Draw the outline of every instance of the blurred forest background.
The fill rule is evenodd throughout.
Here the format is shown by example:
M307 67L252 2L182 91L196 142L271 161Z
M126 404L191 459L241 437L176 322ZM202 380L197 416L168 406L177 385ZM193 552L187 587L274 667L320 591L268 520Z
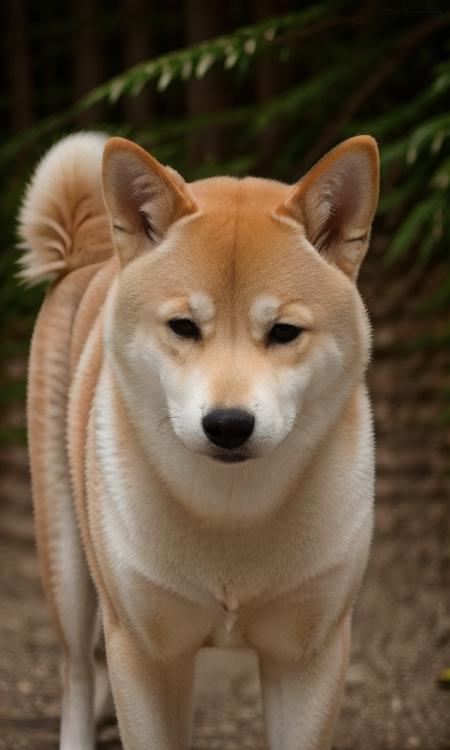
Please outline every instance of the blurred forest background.
M1 4L3 65L0 105L0 172L2 176L0 282L1 353L5 356L25 348L43 290L26 293L15 281L15 219L23 188L37 159L61 134L82 128L95 128L132 138L191 179L221 173L239 175L251 173L293 181L342 138L367 131L378 139L381 148L383 184L377 223L379 262L388 279L410 283L422 316L442 309L450 303L450 262L443 264L431 289L421 289L421 280L433 274L442 259L448 259L450 184L450 16L443 3L410 3L392 7L376 0L305 2L286 0L231 0L227 4L205 0L102 0L76 0L67 4L52 0L6 0ZM401 346L447 346L450 340L448 327L437 332L412 330ZM2 381L2 400L23 397L23 381ZM1 431L2 442L23 437L23 428L10 424Z
M337 744L340 750L375 748L442 750L450 748L450 697L438 688L439 673L450 661L450 513L449 509L450 335L450 13L446 2L381 3L377 0L304 2L289 0L165 0L71 0L5 0L1 5L0 173L2 182L0 213L2 244L0 255L0 383L2 464L1 593L4 610L2 640L6 647L0 686L0 718L8 730L1 748L54 748L58 712L55 646L38 587L32 532L25 443L26 358L34 319L45 288L25 289L17 283L15 223L23 188L37 160L60 136L78 129L96 129L132 138L190 179L222 173L235 175L256 174L294 182L337 141L362 132L378 138L382 161L382 192L369 255L362 269L360 287L374 323L374 361L370 374L378 442L378 506L376 543L369 573L358 610L347 701L339 726ZM236 726L237 745L229 744L217 706L212 734L201 719L195 747L262 747L258 710L242 689L229 713L250 700L250 712Z

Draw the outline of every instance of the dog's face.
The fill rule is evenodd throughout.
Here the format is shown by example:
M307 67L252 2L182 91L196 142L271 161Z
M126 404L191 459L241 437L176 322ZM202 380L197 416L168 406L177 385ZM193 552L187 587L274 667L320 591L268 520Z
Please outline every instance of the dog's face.
M158 430L170 429L188 449L229 465L267 455L295 429L308 436L331 420L366 367L369 349L368 323L354 280L367 246L378 191L376 147L371 139L362 137L336 148L294 188L275 182L256 179L215 178L186 185L176 173L160 165L139 148L121 139L112 139L106 149L104 168L104 191L122 267L108 334L110 348L126 397L138 418L145 440L158 440Z

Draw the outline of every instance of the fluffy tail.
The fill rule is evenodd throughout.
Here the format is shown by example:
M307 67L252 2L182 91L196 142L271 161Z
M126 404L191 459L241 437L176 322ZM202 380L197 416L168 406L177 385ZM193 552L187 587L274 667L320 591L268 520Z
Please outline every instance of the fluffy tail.
M103 149L106 137L98 133L86 132L68 136L54 145L39 163L27 188L19 216L19 247L25 251L19 262L21 267L18 276L30 286L49 279L54 279L76 268L103 260L113 255L108 218L103 200L101 186L101 165Z

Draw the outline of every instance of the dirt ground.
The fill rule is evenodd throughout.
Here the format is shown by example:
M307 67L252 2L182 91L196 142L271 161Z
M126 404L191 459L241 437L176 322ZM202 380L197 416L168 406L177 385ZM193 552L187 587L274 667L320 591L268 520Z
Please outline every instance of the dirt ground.
M450 364L450 354L430 349L399 356L398 345L415 328L420 335L423 325L412 306L401 305L401 314L396 312L396 290L391 288L388 302L380 285L365 277L372 317L376 319L375 356L370 375L377 429L378 467L376 530L370 564L355 611L351 666L349 670L345 703L337 728L334 747L340 750L450 750L450 693L437 684L442 669L450 666L450 439L448 425L442 424L442 395ZM0 750L52 750L58 746L59 689L57 648L40 587L33 532L26 452L23 447L9 447L1 452L0 565ZM259 688L251 655L218 653L213 664L204 670L196 703L194 750L264 749ZM120 748L113 723L101 729L101 750ZM435 320L437 333L446 321ZM222 675L224 659L228 663L227 676ZM399 286L397 305L403 299ZM408 298L415 296L409 288Z

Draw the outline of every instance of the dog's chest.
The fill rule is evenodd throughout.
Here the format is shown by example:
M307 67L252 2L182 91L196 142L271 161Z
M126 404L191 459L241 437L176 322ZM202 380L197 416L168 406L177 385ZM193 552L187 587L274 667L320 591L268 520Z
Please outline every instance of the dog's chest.
M242 608L235 593L230 591L230 587L224 583L219 586L217 594L217 602L220 614L215 626L210 635L210 641L209 645L219 647L237 647L247 645L245 636L242 626Z
M247 645L245 637L240 626L239 613L238 609L231 611L224 608L222 617L211 633L208 645L218 647L238 647Z

